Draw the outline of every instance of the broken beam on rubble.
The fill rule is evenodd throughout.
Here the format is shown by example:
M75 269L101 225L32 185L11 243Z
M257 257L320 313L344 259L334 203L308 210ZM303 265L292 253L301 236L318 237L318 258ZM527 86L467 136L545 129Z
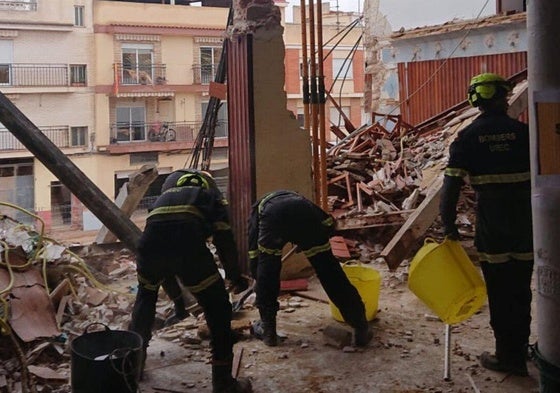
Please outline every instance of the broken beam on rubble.
M405 217L416 210L402 210L397 212L389 212L377 215L363 216L359 216L347 218L337 218L336 223L336 230L340 231L362 229L375 227L394 226L403 225L405 221Z
M0 122L36 157L105 225L131 250L136 251L137 244L142 231L127 217L120 210L78 167L23 114L4 94L0 92Z
M144 165L138 170L133 173L129 176L129 181L122 186L115 201L116 206L128 217L130 217L136 209L149 187L158 176L158 172L156 167L153 163L148 165ZM117 239L115 235L104 225L99 231L96 237L95 242L98 244L115 242Z
M404 224L381 252L380 257L384 258L390 270L395 270L406 257L412 248L416 245L417 241L431 225L439 213L439 203L443 178L443 172L437 176L427 190L425 198L415 211L409 217Z

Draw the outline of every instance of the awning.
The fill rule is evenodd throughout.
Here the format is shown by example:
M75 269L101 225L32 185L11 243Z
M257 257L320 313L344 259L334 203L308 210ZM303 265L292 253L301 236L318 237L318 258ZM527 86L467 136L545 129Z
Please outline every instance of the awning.
M175 93L171 91L154 91L150 92L121 92L114 95L118 98L144 97L174 97Z

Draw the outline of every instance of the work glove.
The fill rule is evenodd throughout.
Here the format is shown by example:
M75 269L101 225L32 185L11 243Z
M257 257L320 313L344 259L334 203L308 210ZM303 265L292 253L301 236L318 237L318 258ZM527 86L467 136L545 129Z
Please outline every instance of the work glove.
M455 226L445 228L444 233L445 237L450 240L459 241L461 240L461 237L456 226L454 225Z

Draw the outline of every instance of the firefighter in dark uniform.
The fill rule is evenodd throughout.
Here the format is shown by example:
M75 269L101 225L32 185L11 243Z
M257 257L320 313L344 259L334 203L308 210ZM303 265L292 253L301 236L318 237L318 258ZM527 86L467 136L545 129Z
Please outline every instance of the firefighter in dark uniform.
M223 207L219 211L219 216L212 229L212 242L216 248L218 256L226 274L226 279L230 285L230 289L235 295L247 289L249 285L248 280L242 276L239 265L237 246L231 229L228 205L228 202L218 187L213 177L207 172L194 169L181 169L173 172L167 177L162 186L162 193L175 186L180 177L186 174L193 173L202 176L206 181L209 187L208 192L212 194L213 198ZM175 276L171 276L166 278L162 284L163 289L174 303L175 314L166 320L165 325L167 326L182 320L188 316L182 290L178 283Z
M249 255L252 275L255 279L256 302L261 320L256 328L262 330L256 334L268 346L278 346L278 339L276 329L276 316L279 306L277 299L280 291L280 280L282 247L289 242L297 246L309 260L329 298L337 306L346 322L354 328L354 345L365 347L372 337L365 315L365 308L358 292L345 275L340 264L332 253L329 240L333 233L335 224L332 217L306 198L292 191L276 191L266 195L253 205L249 222Z
M177 179L175 186L167 189L155 202L148 216L145 229L139 242L137 263L138 291L132 314L132 318L129 329L140 334L144 341L144 355L150 340L159 288L166 277L176 276L196 298L198 303L203 309L211 337L212 367L212 379L213 393L243 393L252 392L250 380L242 378L236 379L231 376L233 355L233 337L231 329L232 308L224 282L218 271L212 255L206 244L206 240L212 233L213 227L224 216L224 206L214 196L206 179L195 173L187 173Z
M477 197L475 242L488 294L491 326L495 337L495 355L484 351L480 357L481 365L487 369L521 375L528 375L526 361L531 319L531 281L533 262L529 137L527 125L509 117L507 113L508 104L507 98L512 86L498 74L484 73L472 78L468 92L468 99L472 106L480 108L481 114L471 124L461 131L450 147L449 161L445 173L440 210L445 233L449 238L459 240L459 235L456 224L456 208L464 178L468 177Z

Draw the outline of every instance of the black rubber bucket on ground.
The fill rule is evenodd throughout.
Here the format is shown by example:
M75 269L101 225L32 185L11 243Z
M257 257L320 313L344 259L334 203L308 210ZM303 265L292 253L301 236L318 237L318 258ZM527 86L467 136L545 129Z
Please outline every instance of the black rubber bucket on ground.
M108 326L98 323L94 323L87 326L83 334L71 341L71 387L73 393L137 393L141 368L143 343L141 336L134 332L119 330L111 330ZM94 325L101 325L106 328L101 331L89 332L90 327Z
M533 352L532 356L535 361L536 365L540 372L540 393L560 393L560 368L559 368L548 362L544 359L538 349L538 345L533 346Z

